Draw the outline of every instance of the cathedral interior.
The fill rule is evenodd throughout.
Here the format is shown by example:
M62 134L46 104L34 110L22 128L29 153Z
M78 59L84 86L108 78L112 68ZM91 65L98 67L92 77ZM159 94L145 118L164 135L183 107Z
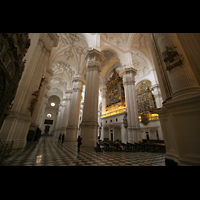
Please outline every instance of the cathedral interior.
M101 154L103 159L113 159L109 151L114 151L113 157L117 158L111 164L129 165L131 160L133 166L140 166L141 159L147 159L147 153L157 152L156 156L152 154L146 165L154 165L153 160L158 159L160 165L200 165L200 137L199 133L200 101L200 34L196 33L0 33L0 133L1 161L12 165L11 161L15 163L15 154L22 155L22 150L26 150L24 154L28 159L28 147L35 146L32 157L33 161L31 165L38 165L39 161L48 155L43 153L43 157L36 153L36 148L42 148L41 142L37 147L36 142L46 141L53 148L57 149L56 145L60 134L64 136L64 145L61 153L64 159L65 155L71 156L70 151L77 151L77 139L79 135L82 139L81 147L85 155L90 155L90 159L86 162L83 155L78 165L87 165L94 155L96 164L101 163ZM129 157L121 164L119 155L124 154L139 155L138 160L133 157ZM6 153L10 149L14 156L6 159ZM121 149L116 146L117 142L121 142ZM70 165L76 165L71 160ZM110 162L103 162L103 166ZM62 165L68 165L63 161ZM58 161L53 163L59 165Z

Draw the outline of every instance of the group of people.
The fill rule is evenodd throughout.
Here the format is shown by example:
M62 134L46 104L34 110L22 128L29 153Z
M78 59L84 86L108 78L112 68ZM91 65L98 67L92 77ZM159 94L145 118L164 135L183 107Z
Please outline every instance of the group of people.
M82 144L81 140L82 142L82 139L79 134L77 141L78 143L78 152L80 152L80 145ZM61 134L61 132L58 139L58 144L61 140L62 142L63 143L65 135L64 136L64 132L62 136Z
M65 135L64 136L64 132L62 136L61 134L61 132L58 139L58 144L61 140L62 142L63 143Z
M82 139L79 134L77 141L78 143L78 152L80 152L80 147L82 143ZM65 135L64 136L64 132L62 136L61 134L61 132L58 139L58 144L61 140L62 142L63 143ZM116 143L118 146L118 147L122 149L122 151L124 151L123 147L120 142L121 141L117 140Z

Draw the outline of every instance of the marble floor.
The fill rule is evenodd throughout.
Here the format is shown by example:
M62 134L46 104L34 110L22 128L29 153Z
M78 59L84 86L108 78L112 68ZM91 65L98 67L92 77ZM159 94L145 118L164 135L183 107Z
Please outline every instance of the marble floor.
M16 149L12 150L10 157L5 157L1 165L6 166L165 166L165 153L140 152L97 152L91 147L81 147L80 153L77 152L77 142L70 142L58 143L58 140L55 138L46 136L42 136L39 141L35 141L27 144L27 146L23 149Z

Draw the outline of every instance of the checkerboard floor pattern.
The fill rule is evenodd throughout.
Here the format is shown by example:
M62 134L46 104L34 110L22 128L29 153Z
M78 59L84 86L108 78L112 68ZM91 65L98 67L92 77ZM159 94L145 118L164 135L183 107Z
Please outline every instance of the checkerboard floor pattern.
M70 142L58 143L58 139L51 137L46 136L42 136L39 141L35 141L27 144L27 146L23 149L16 149L12 150L10 157L5 157L1 165L8 166L165 166L165 153L140 152L96 152L93 147L81 147L80 153L77 152L77 142Z

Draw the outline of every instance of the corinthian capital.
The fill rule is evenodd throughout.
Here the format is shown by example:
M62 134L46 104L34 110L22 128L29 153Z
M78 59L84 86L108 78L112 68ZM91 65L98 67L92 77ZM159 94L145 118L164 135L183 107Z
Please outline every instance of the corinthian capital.
M85 59L87 63L86 66L87 66L87 70L98 70L100 66L102 61L104 60L104 56L103 53L95 49L90 49L86 52Z
M123 77L123 84L129 85L134 84L135 84L135 76L137 72L137 70L132 67L127 67L125 65L119 73L119 75Z
M134 77L136 75L137 71L135 68L131 67L124 66L120 72L119 73L120 76L123 76L125 74L132 74Z

